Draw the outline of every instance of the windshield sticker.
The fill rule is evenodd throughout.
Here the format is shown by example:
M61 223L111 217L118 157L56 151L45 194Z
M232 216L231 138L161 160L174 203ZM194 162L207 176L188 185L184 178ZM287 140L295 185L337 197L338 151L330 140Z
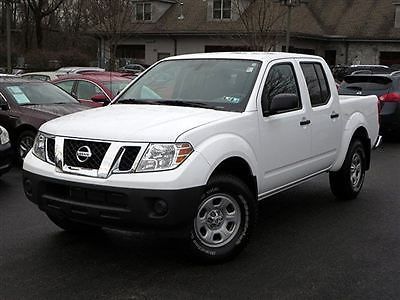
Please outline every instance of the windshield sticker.
M8 89L8 90L12 95L18 104L29 104L30 102L30 100L28 98L20 88L19 86L11 86L6 88Z
M252 73L254 71L254 67L249 67L246 69L246 73Z
M240 98L238 97L234 97L224 96L224 100L228 102L229 103L236 104L240 103Z

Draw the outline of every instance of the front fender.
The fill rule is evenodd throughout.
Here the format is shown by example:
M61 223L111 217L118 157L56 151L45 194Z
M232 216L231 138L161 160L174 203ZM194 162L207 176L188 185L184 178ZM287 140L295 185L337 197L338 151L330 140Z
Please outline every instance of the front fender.
M344 127L344 129L340 147L340 151L338 153L337 159L329 171L337 171L341 168L346 157L346 155L352 139L356 130L362 127L367 131L369 137L371 136L368 127L368 123L366 119L363 114L357 112L350 116Z
M220 165L220 163L229 158L236 157L241 158L247 162L251 170L253 176L257 176L256 171L256 156L253 149L247 141L241 137L234 134L227 133L215 135L204 141L196 147L197 149L202 155L210 165L210 169L207 175L208 180L216 168Z

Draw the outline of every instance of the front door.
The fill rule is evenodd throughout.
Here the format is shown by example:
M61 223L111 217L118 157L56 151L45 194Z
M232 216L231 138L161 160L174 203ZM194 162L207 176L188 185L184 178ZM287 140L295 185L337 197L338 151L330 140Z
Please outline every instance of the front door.
M309 174L308 166L307 164L311 154L311 126L309 112L309 104L304 99L305 95L301 93L296 75L301 71L299 66L287 60L282 60L273 64L268 67L262 93L259 97L258 102L260 139L261 138L259 157L262 158L261 164L263 172L262 177L262 184L260 191L262 195L266 194L305 177ZM274 96L281 94L295 94L298 98L297 105L289 109L275 112L271 115L268 111L269 106Z

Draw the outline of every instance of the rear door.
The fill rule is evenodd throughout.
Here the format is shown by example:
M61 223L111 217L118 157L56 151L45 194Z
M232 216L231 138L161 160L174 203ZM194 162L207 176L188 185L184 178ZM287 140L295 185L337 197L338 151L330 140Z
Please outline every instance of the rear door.
M328 72L327 67L323 65L320 61L299 61L307 87L308 94L307 96L308 100L311 104L312 142L312 158L309 166L313 173L326 169L335 162L339 148L342 131L342 127L339 101L331 91L336 86L330 86L328 81L326 72Z

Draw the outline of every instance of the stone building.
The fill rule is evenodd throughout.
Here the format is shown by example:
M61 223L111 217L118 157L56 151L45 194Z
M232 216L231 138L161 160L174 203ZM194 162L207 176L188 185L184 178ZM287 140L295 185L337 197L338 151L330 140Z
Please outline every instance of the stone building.
M325 57L329 64L400 64L400 0L310 0L308 4L295 7L292 11L292 27L291 51L320 55ZM169 0L136 1L134 15L139 25L134 31L126 33L125 37L117 47L117 56L122 64L130 62L149 64L168 56L198 52L256 50L247 42L251 31L244 26L242 17L234 7L235 0L183 0L179 1ZM277 12L282 17L271 26L268 36L270 41L268 50L277 51L285 51L286 8L275 3ZM106 38L99 36L99 62L103 66L109 56L109 46ZM245 11L253 9L257 13L257 8L253 7L254 3L248 0L240 0Z

